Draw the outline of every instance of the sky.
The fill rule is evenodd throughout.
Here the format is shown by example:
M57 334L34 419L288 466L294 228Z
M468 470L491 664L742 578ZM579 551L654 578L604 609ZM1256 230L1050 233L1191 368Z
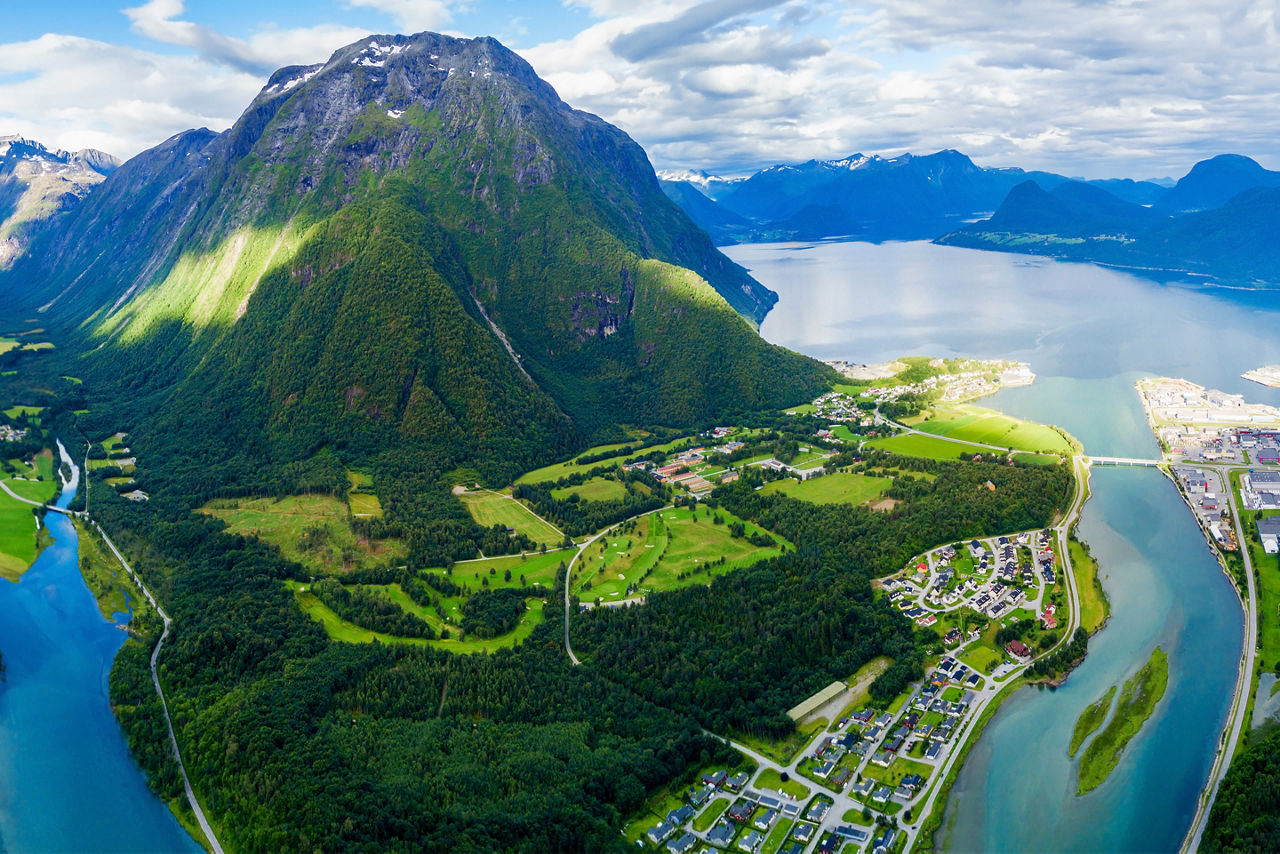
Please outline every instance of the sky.
M1280 7L1276 0L963 0L359 0L0 0L0 134L19 133L55 148L100 148L125 159L189 127L229 128L278 66L322 62L337 48L372 33L435 31L464 36L492 35L524 57L573 106L599 114L638 140L657 169L701 169L718 175L742 175L771 164L872 153L888 156L956 148L983 165L1045 169L1082 177L1179 177L1197 161L1224 152L1246 154L1269 168L1280 168Z

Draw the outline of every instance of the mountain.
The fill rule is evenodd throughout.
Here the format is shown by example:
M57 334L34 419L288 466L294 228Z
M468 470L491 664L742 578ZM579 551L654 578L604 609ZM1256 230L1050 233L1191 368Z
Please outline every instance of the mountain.
M1171 202L1160 201L1149 207L1129 203L1097 187L1071 182L1047 191L1030 180L1014 188L992 217L938 238L938 243L975 248L1054 256L1148 269L1192 273L1251 287L1280 285L1280 247L1273 238L1280 228L1280 187L1265 184L1280 174L1268 172L1249 159L1225 155L1196 165L1169 193L1179 195ZM1224 202L1208 209L1178 212L1180 206L1212 202L1235 190ZM1239 191L1241 183L1265 182Z
M33 224L72 208L120 164L112 155L90 149L73 152L49 149L41 143L15 135L0 136L0 269L8 268L23 251Z
M1015 186L1030 179L1049 189L1069 181L1063 176L1014 168L983 168L958 151L948 150L922 156L907 154L892 158L857 154L837 160L813 160L800 164L771 166L734 183L705 177L705 173L683 173L685 181L729 211L749 221L751 228L727 227L707 213L700 199L687 193L674 197L718 242L775 239L818 239L836 237L871 240L932 238L954 229L959 223L995 209ZM1118 180L1085 182L1112 191L1127 201L1145 205L1167 191L1154 183Z
M747 219L734 213L716 202L690 181L661 179L662 191L685 212L695 224L707 232L714 242L722 244L735 242L735 238L749 231L752 225Z
M337 51L326 63L278 70L230 131L189 130L124 164L67 217L37 234L32 251L0 285L7 301L83 342L87 354L75 370L105 393L128 388L144 433L170 459L193 433L216 436L231 460L224 471L245 490L259 490L274 466L302 465L326 449L375 456L405 440L425 449L445 467L473 464L496 482L626 423L687 426L734 412L790 405L826 387L830 373L818 363L762 341L752 328L777 298L724 256L664 193L643 151L620 130L564 104L524 61L492 39L461 40L426 34L415 37L371 37Z
M1252 188L1280 186L1280 172L1268 171L1251 158L1233 154L1224 154L1198 163L1166 194L1154 203L1156 208L1171 213L1180 213L1204 210L1220 207L1237 195Z

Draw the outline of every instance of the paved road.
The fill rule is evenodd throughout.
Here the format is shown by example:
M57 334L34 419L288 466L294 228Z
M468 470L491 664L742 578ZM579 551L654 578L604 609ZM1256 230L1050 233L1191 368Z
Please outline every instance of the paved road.
M50 511L61 513L65 515L76 515L69 511L51 504L47 504L29 499L21 496L13 492L4 481L0 481L0 488L11 497L23 503L37 507L43 507Z
M1199 848L1211 808L1230 765L1230 759L1244 726L1257 652L1257 604L1254 571L1242 516L1237 503L1235 490L1230 486L1230 472L1235 471L1247 471L1248 467L1214 471L1220 482L1220 493L1226 492L1236 528L1236 534L1245 568L1246 594L1242 599L1245 623L1244 653L1238 673L1235 697L1228 724L1219 745L1209 779L1201 793L1196 813L1180 851L1187 852L1194 851Z
M129 574L163 621L164 629L149 660L153 683L161 701L170 741L172 753L178 766L187 800L205 837L215 854L223 854L223 850L198 801L186 772L168 709L166 699L158 675L158 659L173 622L115 545L97 523L93 522L95 528L120 563Z

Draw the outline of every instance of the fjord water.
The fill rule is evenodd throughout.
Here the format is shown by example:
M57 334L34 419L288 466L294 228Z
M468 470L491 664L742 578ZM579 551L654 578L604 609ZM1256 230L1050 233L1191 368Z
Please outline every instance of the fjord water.
M126 639L123 614L117 624L104 620L78 569L78 542L72 522L60 514L49 512L46 521L53 540L17 585L0 581L0 647L6 671L0 690L0 851L27 852L176 852L201 850L147 785L143 773L128 752L122 730L109 709L108 676L114 657ZM78 481L78 470L59 497L58 506L66 507L74 496Z
M1175 851L1187 831L1230 705L1244 635L1240 603L1171 482L1152 469L1097 469L1079 529L1100 563L1102 582L1112 602L1111 622L1091 640L1089 656L1058 691L1022 689L998 711L956 779L939 844L955 851ZM760 329L765 338L815 356L870 363L911 354L1028 360L1039 377L1035 385L1001 392L982 404L1070 430L1095 455L1151 457L1156 449L1132 385L1143 373L1180 376L1268 403L1280 403L1280 393L1238 378L1247 369L1280 361L1280 299L1271 295L1157 281L1094 266L912 243L883 244L833 243L748 245L725 250L781 298ZM1077 761L1067 755L1070 734L1080 712L1108 689L1136 672L1158 644L1169 654L1170 679L1166 695L1105 784L1082 798L1075 795Z

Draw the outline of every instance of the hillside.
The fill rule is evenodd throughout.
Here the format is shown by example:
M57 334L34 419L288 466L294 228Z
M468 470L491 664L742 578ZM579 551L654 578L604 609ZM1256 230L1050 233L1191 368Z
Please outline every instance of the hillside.
M461 40L428 34L372 37L337 51L326 64L280 69L229 131L187 131L126 163L66 219L36 235L37 249L0 282L0 294L89 351L74 370L103 401L128 393L140 437L177 466L177 447L197 430L244 464L223 469L221 488L260 489L275 467L310 461L323 448L350 458L374 459L403 440L425 448L444 470L468 463L498 481L627 423L688 425L729 413L790 405L824 387L830 373L819 364L761 341L752 327L777 299L722 254L663 193L643 151L620 130L564 104L525 62L492 39Z
M1127 202L1098 187L1070 181L1047 192L1035 182L1026 182L1013 189L991 218L963 227L936 240L948 245L1088 260L1111 264L1197 274L1244 286L1269 287L1280 284L1280 249L1272 239L1280 222L1280 189L1269 185L1275 176L1247 158L1224 156L1197 164L1162 200L1149 207ZM1214 202L1230 191L1231 195L1210 209L1183 211L1181 207ZM1252 181L1262 181L1262 185L1238 189Z
M49 149L39 142L12 135L0 137L0 269L8 268L24 251L32 228L42 221L73 208L98 184L120 164L115 158L102 152L89 149L73 152Z

